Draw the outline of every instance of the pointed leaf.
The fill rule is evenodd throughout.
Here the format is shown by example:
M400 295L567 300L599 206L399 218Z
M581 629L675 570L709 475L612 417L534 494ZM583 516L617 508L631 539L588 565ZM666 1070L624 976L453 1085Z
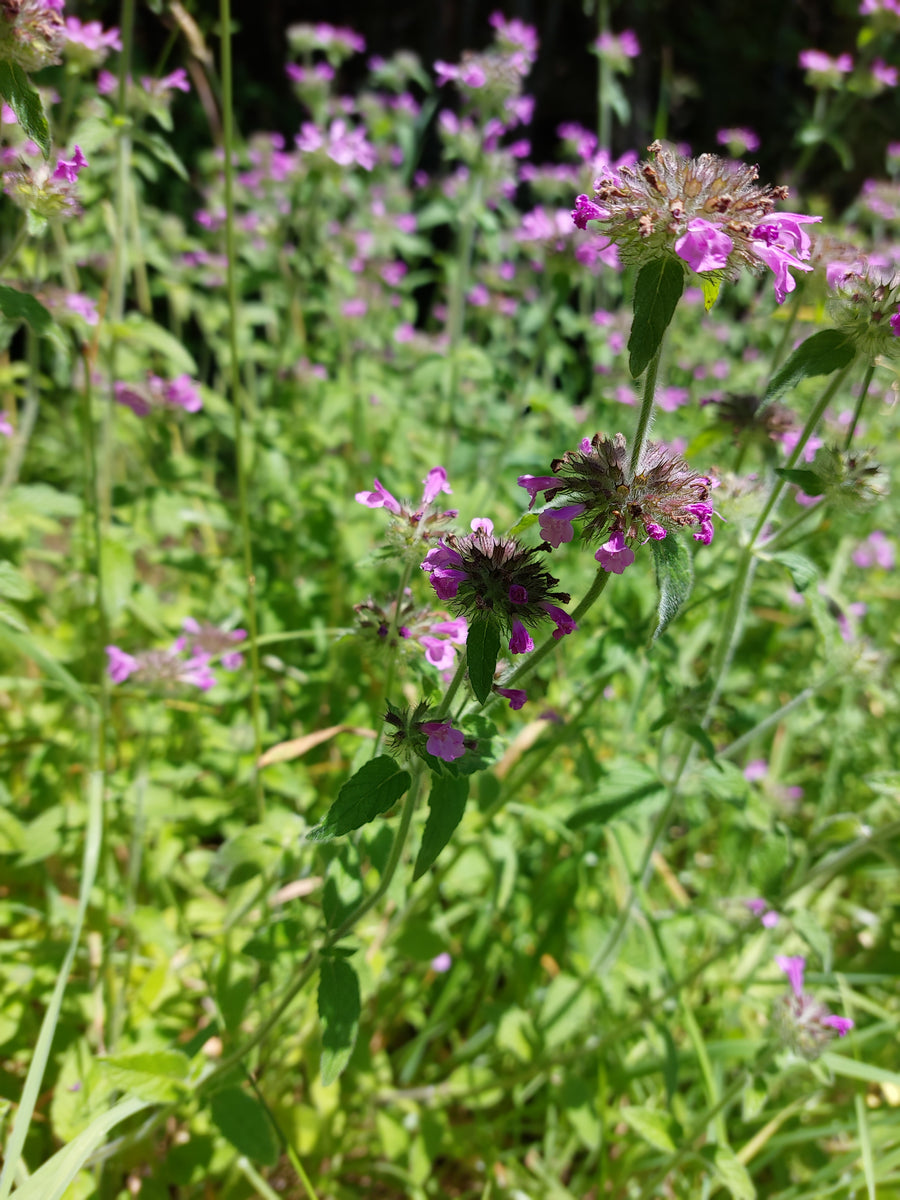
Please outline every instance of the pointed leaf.
M812 470L800 468L775 468L775 474L800 488L808 495L812 497L823 495L825 489L820 476Z
M665 630L689 597L693 582L693 567L691 553L683 542L670 531L664 539L651 542L655 563L657 585L659 589L658 623L652 640L656 640Z
M819 571L814 562L805 556L795 552L783 552L772 555L772 560L784 566L790 572L795 589L801 593L819 578Z
M655 1148L668 1153L675 1152L675 1144L671 1136L672 1118L665 1113L645 1106L632 1105L623 1107L620 1111L621 1118L640 1136Z
M705 312L709 312L716 300L721 289L723 280L722 276L717 276L705 274L699 276L701 280L704 299Z
M356 1041L361 1005L358 979L354 968L345 959L327 958L321 963L318 996L318 1012L323 1025L323 1039L321 1059L322 1082L326 1087L336 1080L346 1067Z
M470 624L466 642L467 664L471 686L477 699L483 705L491 692L500 645L499 633L496 622L492 617L486 616L475 620Z
M389 755L383 755L368 762L349 780L341 787L338 797L321 824L307 835L310 840L323 841L344 835L370 822L378 815L388 810L410 786L411 778Z
M734 1200L756 1200L757 1192L749 1173L730 1147L722 1145L714 1150L714 1164L715 1172Z
M642 374L658 350L684 288L684 269L681 263L670 257L662 257L651 261L641 268L636 281L634 296L634 315L628 344L630 373L636 378Z
M766 392L762 409L805 378L827 375L848 365L855 357L855 347L848 335L835 329L828 329L815 334L806 340L796 349L770 382Z
M11 107L25 135L39 146L45 159L49 158L51 144L48 124L39 95L24 71L18 64L7 61L0 61L0 95Z
M269 1166L275 1166L279 1156L279 1145L270 1121L258 1099L239 1088L233 1086L211 1096L210 1107L213 1121L225 1138L242 1154L251 1160Z
M466 777L440 777L434 776L429 797L429 812L415 865L413 879L417 880L430 868L446 845L464 815L470 783Z
M190 1061L183 1052L174 1050L124 1054L99 1060L102 1068L112 1084L120 1090L134 1095L149 1102L165 1103L177 1100L185 1091Z
M28 324L34 332L40 335L46 335L54 328L53 319L48 309L32 295L4 285L0 287L0 310L8 321L22 321Z

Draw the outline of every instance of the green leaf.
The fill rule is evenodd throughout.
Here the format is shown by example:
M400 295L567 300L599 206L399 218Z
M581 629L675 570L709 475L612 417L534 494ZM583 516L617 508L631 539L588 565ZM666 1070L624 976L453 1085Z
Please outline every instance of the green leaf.
M93 1153L105 1142L114 1127L149 1106L146 1102L135 1099L127 1099L94 1120L89 1127L55 1154L17 1188L14 1194L16 1200L61 1200L72 1182Z
M11 628L7 619L0 612L0 644L5 644L30 659L48 676L53 679L78 702L95 711L98 707L95 699L52 655L48 653L26 632Z
M655 1148L668 1153L675 1152L675 1145L671 1135L671 1118L663 1112L638 1105L629 1105L620 1109L620 1116L635 1132Z
M429 797L429 812L415 865L413 879L417 880L430 868L446 845L461 820L465 810L469 788L468 777L434 776Z
M784 566L790 572L795 589L801 593L819 578L819 571L815 564L806 556L793 552L783 552L772 555L772 560Z
M174 1101L184 1094L190 1061L182 1051L167 1050L157 1052L124 1054L99 1060L99 1064L113 1085L120 1090L152 1103L166 1103Z
M761 411L786 391L794 387L804 378L827 375L848 365L855 357L855 347L849 336L835 329L828 329L813 335L801 344L791 355L787 361L771 380L767 389Z
M268 1115L258 1099L236 1086L216 1093L210 1099L210 1109L213 1122L228 1142L249 1159L267 1166L275 1166L279 1156L279 1144Z
M824 494L824 489L820 475L809 469L775 468L775 474L789 482L799 487L809 496L818 496Z
M466 644L467 664L471 686L477 699L483 705L491 692L500 645L499 633L495 619L489 616L483 616L470 623Z
M653 642L664 632L690 596L693 582L692 556L683 541L670 532L663 540L651 542L655 566L657 585L659 589L658 623L652 638Z
M602 802L579 809L566 823L569 829L574 829L605 824L628 808L644 800L665 796L665 786L656 773L640 764L630 762L612 770L599 784L599 793L603 798Z
M189 175L182 161L172 148L169 142L159 134L145 131L136 135L135 140L146 147L158 161L167 166L186 183L189 179Z
M634 315L628 344L630 373L636 378L641 375L661 346L662 340L684 288L684 270L681 263L670 257L662 257L653 260L642 267L637 277L634 295Z
M714 1168L716 1174L730 1194L736 1200L756 1200L757 1193L751 1177L746 1168L736 1156L731 1148L725 1145L716 1148L714 1155Z
M350 832L370 822L378 815L386 811L403 795L410 785L411 777L387 754L369 761L349 780L342 786L337 798L322 823L306 836L312 841L326 841Z
M723 280L722 276L715 276L707 274L701 274L699 277L701 281L704 300L705 311L709 312L716 300L721 289Z
M42 336L51 335L55 330L53 319L49 311L34 297L27 293L5 285L0 287L0 309L7 320L18 322L23 321L37 334Z
M354 969L345 959L325 958L321 964L318 994L318 1012L323 1025L323 1038L321 1060L322 1083L327 1086L334 1082L345 1069L356 1041L361 1008L358 978Z
M717 751L714 743L708 733L697 722L687 722L680 725L683 730L700 748L715 768L722 769L716 760Z
M0 61L0 94L10 105L24 133L39 146L45 159L49 158L51 145L48 123L44 113L40 97L24 71L18 64L8 61Z

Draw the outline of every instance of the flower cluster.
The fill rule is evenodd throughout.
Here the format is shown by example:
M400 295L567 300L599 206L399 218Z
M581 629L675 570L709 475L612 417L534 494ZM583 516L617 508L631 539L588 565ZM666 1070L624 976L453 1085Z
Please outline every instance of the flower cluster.
M832 272L832 289L827 304L828 311L838 328L853 340L860 354L872 361L880 355L893 358L900 357L900 276L861 261L837 274Z
M357 492L355 498L357 502L371 508L386 508L394 517L387 529L388 541L396 548L404 551L418 560L423 542L427 543L440 535L441 529L458 515L457 510L439 511L435 502L441 493L452 494L445 469L439 466L430 469L425 479L422 499L416 508L409 502L400 502L375 478L373 490Z
M697 273L717 272L723 278L736 279L743 267L757 272L765 265L775 273L775 294L779 304L796 285L788 267L809 271L810 239L802 225L822 218L792 213L773 213L775 202L788 196L785 187L759 186L757 167L705 154L691 160L656 142L649 149L651 159L634 168L626 166L606 172L596 180L594 198L579 194L572 217L579 228L586 229L588 221L594 221L605 238L618 245L624 263L642 263L664 256L676 256Z
M468 738L447 719L436 720L436 714L427 703L421 702L411 713L408 707L398 709L388 701L388 710L383 720L395 730L390 739L391 749L395 752L401 751L411 752L424 758L426 754L449 763L460 757L467 751L477 749L477 739Z
M491 119L496 126L496 134L518 123L528 124L534 102L520 94L522 85L537 57L538 41L535 29L514 18L509 20L495 12L489 20L495 31L495 44L482 53L466 52L458 65L436 60L434 66L439 86L449 82L455 83L465 99L476 105L480 114Z
M712 479L697 473L680 457L661 444L648 441L636 472L628 469L625 437L620 433L611 439L598 432L591 440L584 438L578 450L570 451L551 463L552 476L521 476L517 483L528 491L532 507L538 494L545 491L548 502L561 497L565 502L561 507L545 509L540 515L541 536L554 548L574 538L573 519L583 519L582 536L590 542L610 534L595 556L604 569L619 574L635 561L631 541L663 540L671 530L697 525L693 538L707 546L713 539L713 507L709 500Z
M65 26L59 12L42 0L0 0L0 60L12 62L27 72L37 71L43 67L59 63L66 38Z
M242 666L244 659L241 653L233 649L234 645L247 639L247 632L244 628L224 629L207 622L201 623L189 616L181 623L185 634L176 641L175 646L180 652L190 648L190 652L194 657L219 658L222 667L227 670L235 670Z
M178 684L194 686L206 692L215 685L216 679L209 667L210 657L206 654L185 655L182 639L178 639L174 645L167 649L150 649L131 655L113 644L106 647L108 658L108 672L112 682L118 684L130 679L139 684L169 689Z
M463 616L451 620L435 618L435 614L429 609L415 606L410 588L406 588L398 610L396 601L381 606L371 598L354 606L362 630L371 635L382 645L392 647L417 645L424 649L426 660L443 673L454 669L456 657L455 647L466 643L467 623Z
M138 417L144 417L154 411L180 408L191 413L202 410L203 402L196 385L186 373L168 381L150 372L145 381L139 384L116 382L114 386L115 401L131 409Z
M100 21L81 22L77 17L68 16L65 21L66 57L81 69L96 67L103 63L111 50L122 51L122 43L119 29L114 27L104 30Z
M796 1053L809 1061L816 1059L827 1044L836 1035L843 1038L855 1024L851 1019L830 1014L822 1004L803 991L803 978L806 960L801 956L776 956L775 962L787 976L792 990L776 1002L775 1015L776 1026L783 1043Z
M5 173L3 179L3 190L16 205L26 211L30 221L36 221L40 227L46 221L63 219L79 214L81 209L76 190L78 176L81 169L89 165L80 147L76 145L71 159L60 158L54 166L42 162L34 166L22 165L22 169Z
M535 648L528 628L548 619L555 623L554 637L558 639L574 631L576 622L557 605L569 603L569 595L556 590L558 580L543 569L539 560L548 547L526 548L515 539L494 536L492 522L486 519L475 519L472 534L460 537L448 535L426 555L421 569L429 573L436 595L468 620L490 614L508 634L510 653L519 654Z

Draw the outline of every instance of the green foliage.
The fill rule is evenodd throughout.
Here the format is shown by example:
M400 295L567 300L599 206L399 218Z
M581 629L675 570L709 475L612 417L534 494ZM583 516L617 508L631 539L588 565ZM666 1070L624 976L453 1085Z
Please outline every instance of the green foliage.
M636 378L642 374L659 350L664 336L683 292L685 275L683 265L673 257L660 257L652 260L640 268L636 279L633 304L634 314L628 345L630 374Z
M393 806L409 787L411 780L409 773L401 769L393 758L383 755L366 763L353 777L344 784L323 822L307 835L311 840L322 841L342 836L370 822Z
M0 60L0 96L9 104L26 135L39 146L45 159L49 158L51 145L49 128L39 94L31 84L26 74L18 64L12 61Z
M469 677L474 694L481 704L485 703L492 690L495 671L500 649L500 638L496 620L488 616L473 620L470 624L466 643L467 665Z

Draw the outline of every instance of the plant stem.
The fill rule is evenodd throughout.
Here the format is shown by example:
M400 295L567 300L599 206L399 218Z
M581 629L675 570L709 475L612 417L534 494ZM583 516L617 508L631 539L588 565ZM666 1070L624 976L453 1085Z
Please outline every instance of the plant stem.
M847 433L844 445L844 452L849 451L857 427L859 423L863 408L875 368L874 362L870 362L867 366L862 382L861 391Z
M28 366L25 403L21 415L6 461L0 486L0 502L4 498L7 492L16 484L27 447L37 419L39 407L39 367L36 336L29 326L26 330L26 354Z
M27 238L27 225L24 220L9 248L0 260L0 274L10 265L16 256Z
M662 339L656 352L647 367L644 377L643 394L636 428L632 440L629 468L632 476L638 471L647 434L651 425L657 378L663 346Z
M222 1060L198 1083L198 1090L204 1089L214 1080L219 1078L245 1059L248 1054L265 1039L315 973L322 955L349 933L368 911L378 903L388 890L400 862L421 788L425 767L417 764L403 806L389 857L378 886L371 895L358 904L336 930L327 935L321 947L313 950L301 971L285 992L274 1009L242 1046Z
M238 342L238 309L234 215L234 163L233 87L230 0L220 0L222 92L225 194L225 232L227 267L226 275L229 318L228 322L230 383L243 564L247 587L246 599L251 670L251 713L254 736L254 786L258 819L262 820L265 813L265 801L261 773L256 765L262 753L262 733L260 695L260 670L257 634L256 580L253 565L253 553L248 504L248 484L245 458L243 409Z

